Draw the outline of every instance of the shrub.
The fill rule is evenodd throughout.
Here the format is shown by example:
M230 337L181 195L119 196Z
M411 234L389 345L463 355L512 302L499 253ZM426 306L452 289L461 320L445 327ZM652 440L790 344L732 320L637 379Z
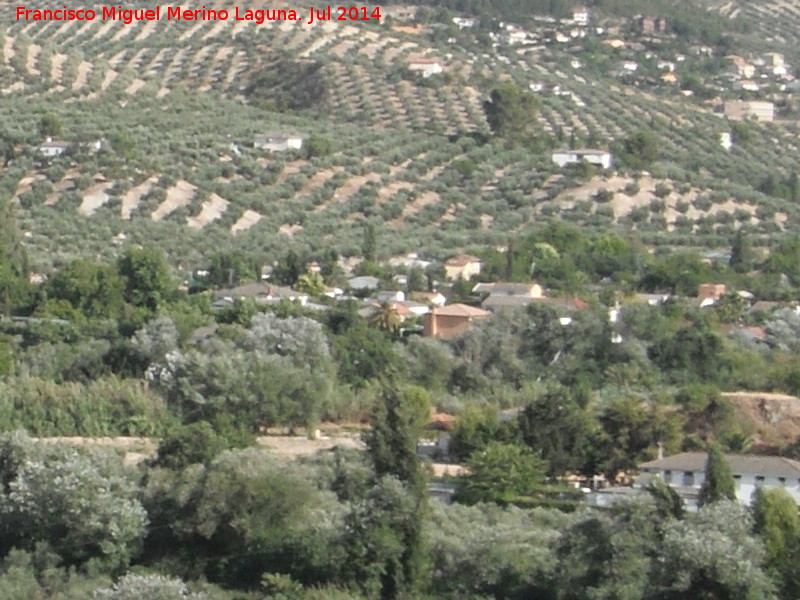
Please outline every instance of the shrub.
M634 196L640 192L641 188L638 182L629 182L624 188L624 193L630 196Z
M655 192L654 190L655 195L659 198L664 198L668 196L671 192L671 188L667 185L663 183L658 183L655 187Z
M610 202L614 197L614 193L606 188L602 188L593 196L594 200L598 202Z

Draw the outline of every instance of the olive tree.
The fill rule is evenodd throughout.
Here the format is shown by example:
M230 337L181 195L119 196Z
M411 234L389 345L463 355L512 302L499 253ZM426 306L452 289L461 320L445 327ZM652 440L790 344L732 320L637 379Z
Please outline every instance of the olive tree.
M32 441L24 432L5 435L0 442L0 471L4 484L0 499L0 533L6 550L13 546L32 550L38 542L45 542L69 565L92 561L112 569L127 565L138 553L147 523L147 515L137 496L137 487L118 455L105 451L81 452L68 446L46 445Z

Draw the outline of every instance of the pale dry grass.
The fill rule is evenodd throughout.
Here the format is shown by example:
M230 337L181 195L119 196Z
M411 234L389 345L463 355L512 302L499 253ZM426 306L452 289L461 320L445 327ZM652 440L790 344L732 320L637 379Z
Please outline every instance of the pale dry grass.
M189 227L196 229L201 229L216 220L220 218L227 209L230 202L214 193L210 196L208 200L204 201L200 212L195 216L187 217L187 223Z
M176 184L168 189L166 198L156 209L151 215L152 221L160 221L176 210L189 204L197 189L194 185L184 180L179 180Z
M153 186L158 180L158 176L151 176L150 178L138 185L133 187L124 194L121 201L121 217L127 220L131 218L131 214L138 206L141 197L150 192Z
M92 63L85 61L81 61L77 69L77 73L76 78L73 82L72 86L72 90L76 91L85 86L88 80L88 76L92 69Z
M262 215L250 209L247 209L231 228L231 233L236 234L242 231L246 231L258 223L263 218Z
M82 202L77 212L85 216L91 216L98 209L108 202L110 198L106 191L112 187L113 183L105 181L93 185L88 188L83 195Z

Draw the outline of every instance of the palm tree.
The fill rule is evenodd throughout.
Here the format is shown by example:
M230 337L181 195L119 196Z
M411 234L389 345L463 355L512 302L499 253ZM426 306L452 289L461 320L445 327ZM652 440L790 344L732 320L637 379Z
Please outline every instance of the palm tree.
M369 321L371 325L385 331L394 332L398 330L402 319L393 303L384 302L380 306L370 317Z
M299 276L295 286L298 291L304 292L314 297L321 297L325 292L325 284L324 280L320 274L315 272L307 272Z

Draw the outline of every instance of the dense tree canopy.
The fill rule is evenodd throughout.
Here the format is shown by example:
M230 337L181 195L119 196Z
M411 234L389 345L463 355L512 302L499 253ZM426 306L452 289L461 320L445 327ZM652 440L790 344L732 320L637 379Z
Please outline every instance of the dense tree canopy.
M533 93L524 90L512 83L504 83L493 89L490 95L490 99L485 102L484 108L489 125L494 133L499 137L526 143L532 146L540 141L535 139L538 130L537 119L539 108L539 101Z

